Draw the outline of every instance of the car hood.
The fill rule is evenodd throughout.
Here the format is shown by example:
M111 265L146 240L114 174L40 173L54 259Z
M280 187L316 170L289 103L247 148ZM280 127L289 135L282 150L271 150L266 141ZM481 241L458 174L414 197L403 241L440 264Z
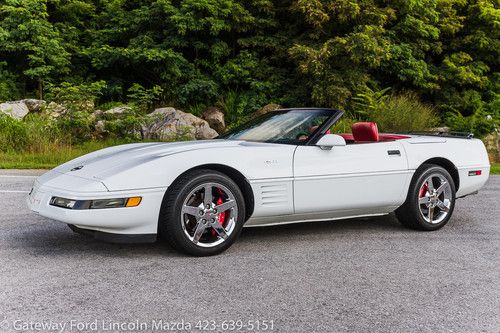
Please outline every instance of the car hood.
M141 164L146 163L159 158L188 151L215 148L234 147L244 145L270 145L265 143L254 143L232 140L206 140L202 141L195 141L164 143L144 143L130 144L112 147L100 150L83 156L68 162L52 170L55 172L88 179L101 180L112 174L115 174Z

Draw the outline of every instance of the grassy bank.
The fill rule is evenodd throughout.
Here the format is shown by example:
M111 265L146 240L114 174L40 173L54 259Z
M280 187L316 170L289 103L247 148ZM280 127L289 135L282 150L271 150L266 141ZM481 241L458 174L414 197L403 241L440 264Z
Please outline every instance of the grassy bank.
M493 174L499 175L500 173L500 163L494 163L496 164L492 164L491 168L490 173Z

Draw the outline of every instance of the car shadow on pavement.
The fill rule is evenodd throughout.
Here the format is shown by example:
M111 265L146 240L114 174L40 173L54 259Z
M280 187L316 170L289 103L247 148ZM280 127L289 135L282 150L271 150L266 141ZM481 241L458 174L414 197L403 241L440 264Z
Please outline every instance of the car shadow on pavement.
M260 227L254 227L244 228L242 234L242 240L262 237L269 238L286 239L301 238L305 235L317 236L324 235L346 234L364 232L377 233L390 231L395 232L407 232L408 229L403 228L394 215L392 214L383 216L335 220L288 224L276 226Z
M108 256L119 257L125 257L147 255L156 255L181 256L173 249L162 242L139 244L118 244L105 242L96 240L90 236L75 233L66 226L58 222L47 220L42 227L32 228L24 230L8 240L11 245L37 255L67 255L73 253L77 254L85 253L89 255L96 255L100 254Z
M108 243L96 240L89 236L74 233L67 226L49 220L43 224L39 224L35 227L22 230L9 240L12 246L23 249L35 255L59 256L58 255L66 256L71 253L93 255L104 255L114 257L162 256L177 257L185 257L160 240L151 244L118 244ZM332 237L342 235L352 235L362 233L368 233L372 234L392 232L401 233L408 232L408 229L402 228L393 214L387 216L341 220L291 224L278 226L251 228L244 228L241 237L237 240L237 244L246 245L257 242L276 243L300 241L306 237L314 238L321 237Z

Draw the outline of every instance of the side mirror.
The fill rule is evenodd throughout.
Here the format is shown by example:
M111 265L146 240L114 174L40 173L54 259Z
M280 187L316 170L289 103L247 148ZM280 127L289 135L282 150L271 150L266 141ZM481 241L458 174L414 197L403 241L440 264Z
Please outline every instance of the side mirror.
M344 138L342 136L333 134L325 134L319 140L316 144L317 147L318 145L321 149L326 150L330 150L335 146L346 146L346 142Z

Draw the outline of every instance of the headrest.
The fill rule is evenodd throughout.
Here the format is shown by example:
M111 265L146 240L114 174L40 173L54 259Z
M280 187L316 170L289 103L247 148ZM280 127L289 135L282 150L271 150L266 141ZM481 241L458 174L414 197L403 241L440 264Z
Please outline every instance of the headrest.
M355 142L379 142L379 136L377 124L374 122L359 122L352 125L352 132Z

